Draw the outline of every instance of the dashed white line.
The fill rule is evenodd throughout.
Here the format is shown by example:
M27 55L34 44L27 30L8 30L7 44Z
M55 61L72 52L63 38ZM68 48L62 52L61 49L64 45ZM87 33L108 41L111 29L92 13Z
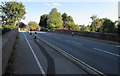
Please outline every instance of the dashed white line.
M116 56L120 56L120 55L116 54L106 51L96 48L93 48L96 50L107 53L108 54L110 54Z
M74 43L79 45L83 45L81 44L70 40L66 40L66 41Z
M34 57L36 61L41 72L43 76L46 76L45 72L42 67L38 59L31 46L27 38L23 32L23 34L29 46Z
M119 47L120 47L120 46L116 46Z

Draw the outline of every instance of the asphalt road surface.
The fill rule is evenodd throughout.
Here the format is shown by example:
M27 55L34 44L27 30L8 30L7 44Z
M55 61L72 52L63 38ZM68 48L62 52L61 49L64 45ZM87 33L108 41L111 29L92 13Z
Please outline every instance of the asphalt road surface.
M86 38L80 37L79 38L77 37L66 35L51 33L41 32L37 34L39 37L45 40L62 49L70 54L83 61L94 68L106 74L116 74L120 73L120 68L119 70L120 66L117 64L120 64L120 59L119 61L120 55L120 46L112 45L96 41L91 40Z
M46 76L50 74L52 74L52 75L49 76L57 76L53 74L57 74L59 75L60 73L61 75L62 76L62 74L76 74L74 75L78 74L77 76L79 76L79 74L88 74L88 73L83 70L76 65L72 62L56 51L52 48L47 45L39 40L35 40L34 37L34 35L30 35L29 33L21 32L19 32L18 36L18 40L17 38L14 51L16 52L15 64L14 67L14 73L12 74L25 74L25 76L33 75L34 76L35 73L35 76Z

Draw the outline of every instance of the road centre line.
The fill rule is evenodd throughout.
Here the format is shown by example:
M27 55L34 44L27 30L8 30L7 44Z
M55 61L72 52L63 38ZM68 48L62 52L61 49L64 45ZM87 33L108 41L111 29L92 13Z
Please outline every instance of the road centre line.
M81 44L70 40L66 40L66 41L74 43L79 45L83 45Z
M120 56L120 55L116 54L106 51L96 48L93 48L96 50L107 53L108 54L110 54L116 56ZM74 43L79 45L83 45L74 41L68 40L66 40L66 41ZM60 39L59 37L54 36L55 38L59 38ZM110 46L114 46L116 45L112 45ZM120 46L116 46L119 47L120 47Z
M119 47L120 47L120 46L116 46Z
M116 56L120 56L120 55L116 54L106 51L96 48L93 48L96 50L107 53L108 54L110 54Z
M42 67L40 62L39 61L37 57L30 44L27 38L23 32L23 34L29 46L34 57L36 61L41 72L43 76L46 76L45 72Z

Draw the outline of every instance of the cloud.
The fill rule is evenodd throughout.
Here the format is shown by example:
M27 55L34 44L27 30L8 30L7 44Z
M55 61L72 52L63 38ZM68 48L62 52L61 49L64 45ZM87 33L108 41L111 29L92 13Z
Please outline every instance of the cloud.
M44 3L44 5L49 6L51 5L48 3Z
M53 3L54 6L61 6L61 4L59 3Z
M44 3L45 6L48 6L57 7L62 5L59 3Z

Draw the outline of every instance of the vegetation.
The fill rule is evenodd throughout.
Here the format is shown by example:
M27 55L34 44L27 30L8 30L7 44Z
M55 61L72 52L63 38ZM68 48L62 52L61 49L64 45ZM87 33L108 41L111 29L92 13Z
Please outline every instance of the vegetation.
M1 4L0 8L2 15L1 14L2 22L2 28L3 30L7 29L11 29L9 30L16 28L17 26L16 25L20 20L26 18L24 16L26 12L25 10L25 6L21 3L19 3L15 1L9 1L7 2L2 2L2 6Z
M26 25L22 22L21 22L18 24L19 28L26 28Z
M39 26L40 24L41 30L48 30L47 19L48 21L48 14L45 14L41 16L40 19Z
M97 32L110 33L119 33L120 29L119 28L119 21L116 21L114 22L107 18L102 18L100 19L96 17L98 16L94 15L90 18L92 19L91 25L86 25L88 26L82 25L80 25L80 30L93 32Z
M120 35L120 22L118 21L116 21L114 22L107 18L101 18L101 19L96 16L98 15L94 15L90 17L92 20L91 24L86 26L87 25L76 25L74 22L73 18L65 13L62 14L62 15L58 12L56 8L53 8L49 14L43 14L40 18L40 20L39 25L40 25L42 30L55 29L65 29L70 30L81 31L96 32L111 33L119 33Z
M36 22L32 21L31 20L28 24L30 29L34 29L39 28L40 30L40 27Z
M62 14L63 26L63 27L68 29L69 30L80 31L80 27L74 23L74 21L72 17L67 15L68 14L64 13Z
M55 25L62 25L62 23L63 23L61 14L58 12L56 8L53 8L49 14L48 16L47 23L48 25L52 25L50 24Z
M55 8L53 8L50 13L51 14L45 14L41 16L39 25L45 29L42 30L47 29L52 29L56 28L54 29L60 29L58 28L64 29L64 28L68 30L82 31L95 32L111 33L116 33L120 34L120 22L118 21L113 22L113 21L107 18L101 18L101 19L96 16L98 15L94 15L90 17L92 20L91 24L86 26L87 25L76 25L74 22L73 18L70 16L69 16L65 13L62 14L62 22L61 19L61 14L57 12L57 9ZM62 26L57 26L57 25L61 25Z
M117 31L119 35L120 33L120 23L119 21L117 25L118 27Z
M42 30L55 29L63 29L74 30L79 31L80 30L78 25L75 24L73 18L71 16L67 16L67 14L65 13L61 15L57 10L56 8L53 8L49 14L44 14L40 17L40 21L39 24Z

